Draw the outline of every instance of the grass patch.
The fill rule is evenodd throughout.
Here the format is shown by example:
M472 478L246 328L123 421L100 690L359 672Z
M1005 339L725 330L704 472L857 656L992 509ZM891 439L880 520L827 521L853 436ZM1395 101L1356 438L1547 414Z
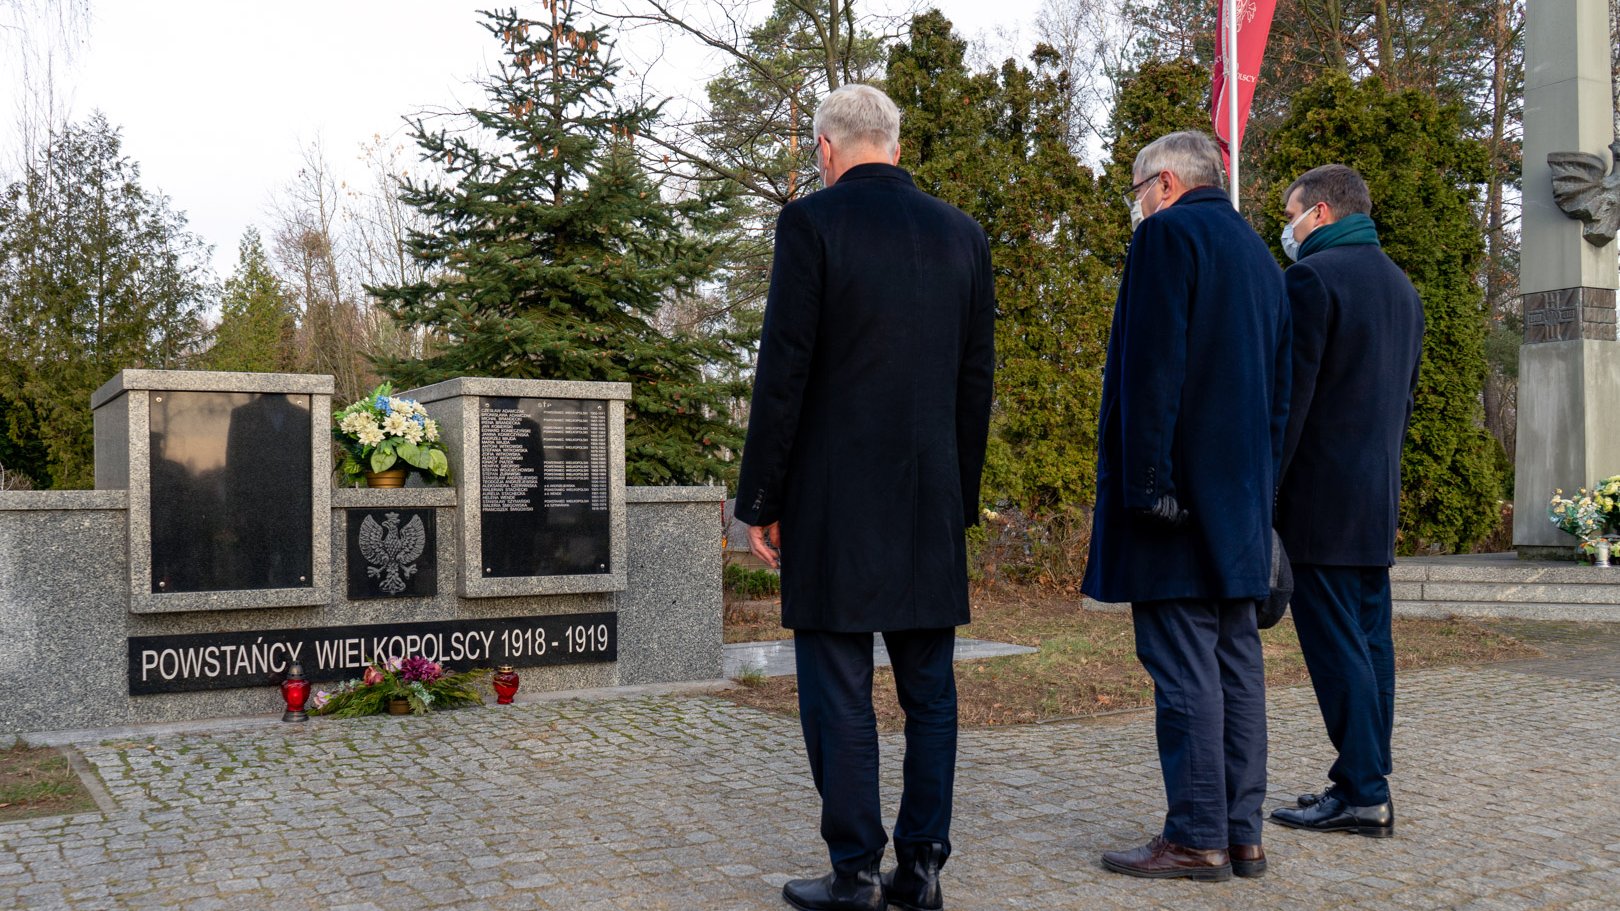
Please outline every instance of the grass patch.
M65 757L55 749L17 746L0 751L0 823L35 817L97 811L97 805Z
M1035 654L957 663L959 718L964 726L1019 724L1098 715L1152 705L1152 682L1136 658L1130 615L1085 609L1077 595L1040 588L1002 585L974 593L974 622L959 631L962 636L1032 646L1041 650ZM1515 638L1471 621L1399 618L1393 623L1398 670L1481 663L1537 656L1539 651ZM1309 681L1291 619L1261 634L1268 686L1286 686ZM725 692L726 699L771 711L796 715L797 691L794 677L773 677ZM894 693L892 673L885 667L874 676L874 698L881 728L897 731L904 721ZM746 626L748 639L732 639L728 623L727 642L786 636L772 617L778 636L763 636L761 625Z
M791 632L782 628L780 621L780 599L760 600L732 599L727 597L724 607L723 639L725 643L772 641L790 638Z

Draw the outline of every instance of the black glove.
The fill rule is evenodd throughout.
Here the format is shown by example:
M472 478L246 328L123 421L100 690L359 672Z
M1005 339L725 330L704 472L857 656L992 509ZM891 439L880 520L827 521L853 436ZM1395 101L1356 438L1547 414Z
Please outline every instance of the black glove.
M1178 529L1185 525L1189 517L1189 512L1181 507L1172 494L1162 494L1152 508L1136 509L1132 512L1143 520L1164 528Z

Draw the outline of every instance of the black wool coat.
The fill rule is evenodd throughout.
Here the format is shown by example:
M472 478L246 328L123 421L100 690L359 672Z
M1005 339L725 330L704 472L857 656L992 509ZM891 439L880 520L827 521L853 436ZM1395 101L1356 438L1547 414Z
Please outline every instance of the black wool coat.
M1083 593L1104 602L1265 598L1269 594L1273 502L1288 405L1290 328L1281 272L1266 245L1217 188L1197 188L1143 221L1133 236L1116 305L1105 370L1099 427L1097 497ZM1151 507L1168 492L1190 513L1186 525L1173 531L1142 520L1132 511Z
M785 206L777 221L775 255L738 488L736 518L752 526L781 522L782 623L789 629L858 632L952 627L968 623L964 528L976 522L990 411L995 301L987 238L970 216L918 190L904 170L881 163L853 166L834 185Z
M1284 275L1294 323L1292 401L1285 442L1277 528L1293 563L1351 566L1390 566L1393 562L1400 489L1400 458L1412 411L1421 357L1424 320L1420 297L1408 278L1376 244L1336 246L1312 254L1290 267Z

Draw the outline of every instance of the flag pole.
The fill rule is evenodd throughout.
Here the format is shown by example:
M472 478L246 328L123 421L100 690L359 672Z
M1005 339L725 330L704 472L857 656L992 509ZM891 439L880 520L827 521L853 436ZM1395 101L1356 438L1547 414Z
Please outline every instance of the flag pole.
M1241 0L1224 0L1223 5L1226 10L1225 70L1227 83L1228 143L1230 194L1234 209L1240 211L1239 186L1239 98L1240 66L1238 54L1238 14Z

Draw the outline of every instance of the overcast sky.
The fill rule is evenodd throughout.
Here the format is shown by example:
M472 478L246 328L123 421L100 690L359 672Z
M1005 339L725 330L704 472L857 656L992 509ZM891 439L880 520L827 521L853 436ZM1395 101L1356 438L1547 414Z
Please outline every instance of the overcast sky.
M67 71L56 80L73 120L99 109L122 131L125 153L141 165L143 185L166 193L214 251L215 272L223 279L235 264L237 242L247 225L269 226L268 210L274 193L297 173L303 147L318 139L339 175L363 181L360 147L377 136L402 141L401 116L425 108L448 108L480 98L472 80L485 72L493 44L476 11L497 4L459 0L281 0L272 4L208 0L91 0L91 21ZM937 0L963 36L1021 33L1018 52L1026 53L1039 0ZM653 86L669 94L692 91L691 79L713 73L713 64L677 47L652 71ZM0 161L13 162L18 141L15 117L0 118ZM651 36L629 35L624 40L627 59L650 57ZM0 84L13 91L17 81L14 55L0 54ZM540 3L518 3L520 11L539 17Z

